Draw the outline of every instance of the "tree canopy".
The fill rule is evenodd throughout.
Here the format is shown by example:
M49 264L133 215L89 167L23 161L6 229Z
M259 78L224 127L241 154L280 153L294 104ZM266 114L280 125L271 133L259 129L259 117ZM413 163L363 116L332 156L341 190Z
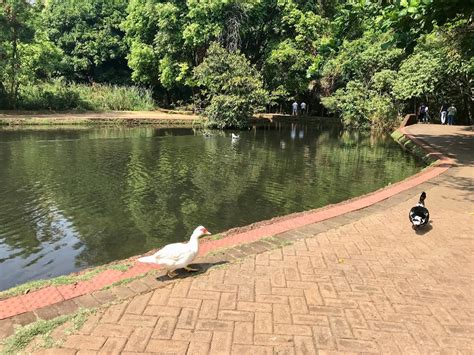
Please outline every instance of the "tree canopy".
M37 85L59 79L66 83L98 83L143 86L153 91L157 105L171 106L205 104L205 112L233 111L231 122L244 111L246 116L264 107L268 110L288 110L290 100L305 100L313 115L335 114L341 116L345 124L353 126L390 126L404 113L410 112L423 101L435 107L449 101L457 105L460 117L472 118L473 28L472 3L461 0L321 0L317 1L291 0L46 0L41 1L5 0L0 3L0 105L11 108L22 105L22 95L28 92L28 86ZM230 66L226 77L233 83L239 78L258 92L258 100L241 92L242 88L236 85L214 87L214 83L222 79L222 72L214 69L225 64ZM231 96L238 96L249 109L229 107Z

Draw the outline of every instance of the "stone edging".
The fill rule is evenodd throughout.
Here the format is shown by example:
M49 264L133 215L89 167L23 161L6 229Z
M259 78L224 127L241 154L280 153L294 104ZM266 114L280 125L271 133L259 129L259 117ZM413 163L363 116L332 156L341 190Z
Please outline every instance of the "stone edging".
M368 194L336 204L313 210L260 222L244 228L231 230L225 238L218 240L207 240L201 246L198 261L229 261L282 246L286 243L318 233L333 227L333 221L338 220L348 223L346 214L358 211L425 182L447 171L450 167L455 166L453 160L438 152L425 142L405 132L405 128L400 128L398 132L427 152L427 155L436 160L432 165L419 173L402 181ZM132 281L126 285L112 285L124 280L139 277L158 267L148 264L137 263L125 273L117 270L107 270L86 281L80 281L72 285L50 286L26 294L5 299L0 301L0 339L13 333L13 325L25 325L40 319L52 319L61 314L71 314L81 307L91 308L120 299L129 298L141 293L165 286L171 281L165 280L157 285L155 277L151 275ZM219 257L211 255L218 253Z

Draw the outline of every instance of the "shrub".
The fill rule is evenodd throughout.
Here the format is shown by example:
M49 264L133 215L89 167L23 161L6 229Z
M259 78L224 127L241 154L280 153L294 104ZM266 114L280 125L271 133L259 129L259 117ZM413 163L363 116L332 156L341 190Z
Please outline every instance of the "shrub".
M23 109L32 110L59 110L57 111L76 109L88 110L93 109L87 103L81 100L78 90L76 89L74 85L70 86L60 84L56 83L49 83L33 85L33 84L23 86L20 95L18 106Z
M359 81L350 81L345 88L338 89L333 95L322 99L322 104L331 111L339 114L342 118L344 125L348 127L367 127L374 126L380 128L391 128L396 125L398 118L397 109L391 96L385 93L378 91L373 87L368 87Z
M268 100L268 96L263 87L261 75L240 52L230 52L214 42L209 48L206 59L194 70L195 81L204 89L205 102L209 105L205 108L204 114L208 116L210 124L220 128L229 127L235 127L240 128L246 125L248 119L252 116L254 112L262 108Z
M86 101L95 110L150 110L154 108L154 102L152 96L151 90L148 90L131 86L123 86L98 84L90 86L86 85L76 85L82 99Z
M212 98L210 105L206 108L205 113L209 120L209 124L218 128L233 127L241 128L245 123L247 118L252 116L253 110L247 99L234 95L217 95Z

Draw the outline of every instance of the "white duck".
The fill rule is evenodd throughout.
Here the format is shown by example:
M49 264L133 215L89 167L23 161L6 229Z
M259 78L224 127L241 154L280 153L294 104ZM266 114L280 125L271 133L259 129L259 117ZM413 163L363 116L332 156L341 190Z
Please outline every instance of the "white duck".
M199 226L194 231L190 238L189 242L185 243L175 243L167 245L151 256L140 257L137 261L145 263L151 263L159 265L168 270L167 275L171 278L175 277L178 274L174 271L183 267L187 271L196 271L198 270L187 267L194 259L197 255L199 250L199 238L204 235L208 235L212 234L203 226Z
M236 141L240 139L240 136L236 134L232 133L231 132L231 137L232 141Z

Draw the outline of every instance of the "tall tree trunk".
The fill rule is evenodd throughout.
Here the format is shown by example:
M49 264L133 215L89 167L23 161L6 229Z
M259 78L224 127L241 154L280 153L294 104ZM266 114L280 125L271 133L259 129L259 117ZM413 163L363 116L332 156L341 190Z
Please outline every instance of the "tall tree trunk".
M19 66L18 59L18 40L16 28L15 23L15 16L16 15L12 14L13 25L12 42L12 46L11 77L11 86L10 91L12 99L12 102L11 102L13 109L16 109L17 103L17 97L19 88L17 80L17 73Z
M469 78L466 78L465 84L464 86L461 82L460 86L461 86L460 91L464 107L464 109L467 114L467 124L470 125L472 121L472 100L470 82Z

